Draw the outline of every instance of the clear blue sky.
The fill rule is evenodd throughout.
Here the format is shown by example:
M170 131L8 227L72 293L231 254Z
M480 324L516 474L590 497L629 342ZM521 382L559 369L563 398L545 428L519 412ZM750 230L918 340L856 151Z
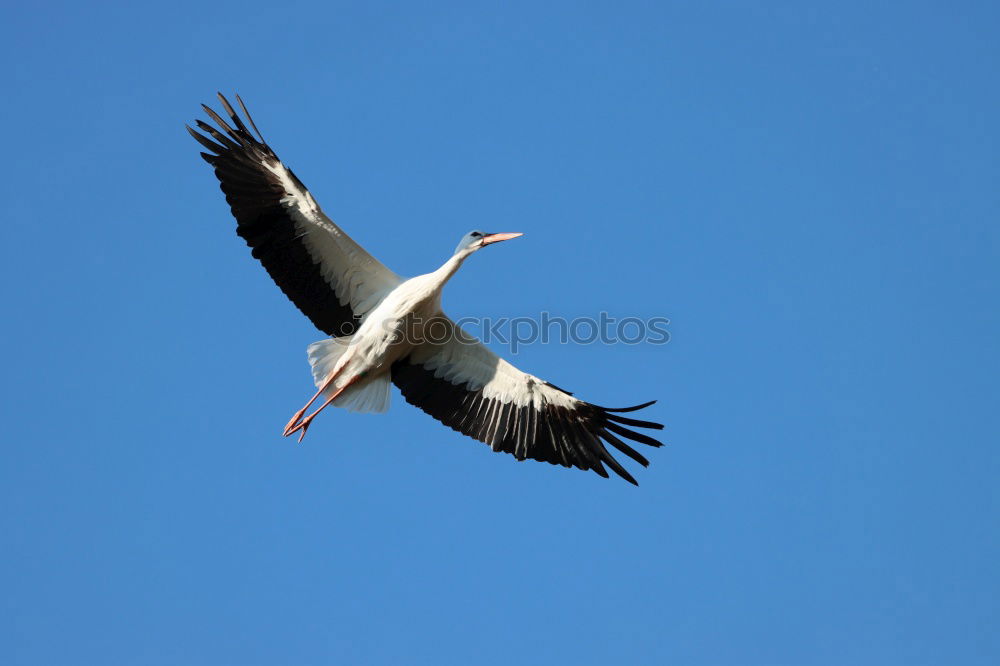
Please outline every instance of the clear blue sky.
M13 665L502 664L995 664L1000 662L998 351L1000 327L999 11L995 3L503 3L313 3L9 4L2 12L4 162L0 259L4 308L3 459L0 470L0 662ZM445 291L446 308L456 315L611 314L670 317L672 341L666 346L530 346L516 363L601 405L660 399L648 414L668 426L639 487L536 463L517 463L446 429L399 399L384 417L326 412L301 447L280 437L281 426L312 391L304 347L321 336L286 300L244 248L211 172L182 128L218 90L241 92L268 140L345 228L393 269L408 276L436 268L468 229L525 231L525 237L475 256Z

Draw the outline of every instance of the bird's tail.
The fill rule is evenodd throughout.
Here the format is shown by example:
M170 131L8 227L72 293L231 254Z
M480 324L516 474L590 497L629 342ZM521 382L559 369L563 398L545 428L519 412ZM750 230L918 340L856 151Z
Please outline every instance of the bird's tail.
M349 360L345 353L350 349L351 336L320 340L308 346L307 352L315 384L319 388L323 387L333 372L341 371L334 382L324 391L324 396L330 396L348 383L354 375L349 368L342 368ZM368 413L381 413L388 410L390 402L390 373L386 371L379 374L366 377L357 380L334 400L332 406L344 408L350 411Z

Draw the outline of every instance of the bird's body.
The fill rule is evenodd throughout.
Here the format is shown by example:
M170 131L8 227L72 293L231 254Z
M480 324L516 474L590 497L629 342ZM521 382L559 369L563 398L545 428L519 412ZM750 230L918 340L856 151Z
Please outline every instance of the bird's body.
M592 470L606 477L605 464L631 483L636 482L606 450L605 442L645 466L649 462L620 438L660 447L660 442L631 428L663 428L656 423L624 417L617 413L638 410L652 403L619 409L604 408L580 400L553 385L515 368L463 331L441 311L442 289L470 255L487 245L517 237L520 233L488 234L476 230L465 235L454 252L437 270L404 280L377 261L326 216L305 187L262 140L255 138L222 95L218 96L236 128L204 106L221 131L199 120L197 125L208 137L188 128L192 135L212 153L201 153L214 168L238 224L237 230L284 292L329 338L312 344L307 351L318 393L285 425L285 436L298 432L300 442L316 415L329 405L365 412L384 412L389 406L389 383L395 383L405 399L452 428L521 459L529 458ZM308 409L322 397L321 405L307 416ZM241 101L237 98L249 123L257 130Z
M334 364L319 365L320 349L326 345L324 341L311 349L318 350L312 356L317 387L322 386L323 374L338 371L345 377L364 376L357 383L354 390L358 391L368 384L391 381L391 368L394 363L408 356L425 338L425 327L442 316L440 309L440 294L444 283L435 272L406 280L384 295L372 311L365 316L355 333L343 339L344 353L338 355ZM384 411L382 403L369 409L355 409L359 411Z
M376 307L367 315L356 332L351 338L355 348L353 354L357 359L359 371L372 372L387 371L393 363L407 356L423 337L425 324L440 313L440 296L443 285L432 279L437 276L431 273L406 280L396 288L386 294Z

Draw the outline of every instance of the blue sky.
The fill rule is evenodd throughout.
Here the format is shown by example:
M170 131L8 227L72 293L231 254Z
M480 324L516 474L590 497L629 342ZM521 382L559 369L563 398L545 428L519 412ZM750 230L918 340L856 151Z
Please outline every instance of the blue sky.
M1000 661L997 408L1000 172L998 9L994 3L434 3L26 3L2 9L0 51L5 67L2 231L4 464L0 465L0 653L4 664L878 664L992 664ZM303 349L321 336L286 300L245 249L214 180L183 128L219 90L241 92L268 140L344 228L398 273L413 275L437 268L468 229L525 231L525 237L474 256L445 291L446 309L457 316L596 315L670 317L671 343L662 346L528 345L514 362L601 405L660 399L648 415L668 425L650 468L635 470L641 486L508 458L446 429L398 398L384 417L325 412L301 447L279 436L284 422L312 391Z

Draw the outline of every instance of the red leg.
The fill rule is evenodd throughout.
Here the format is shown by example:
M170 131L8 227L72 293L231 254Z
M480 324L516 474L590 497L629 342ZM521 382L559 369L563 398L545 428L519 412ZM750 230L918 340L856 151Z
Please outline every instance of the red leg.
M284 428L283 435L288 436L293 431L292 429L301 420L303 415L314 402L333 382L343 369L343 366L340 369L333 371L316 393L312 397L301 409L297 411L289 421Z
M290 428L286 428L284 436L288 436L297 431L302 430L298 442L302 441L311 423L316 416L328 406L348 388L363 377L360 375L356 375L349 380L346 384L338 389L316 410L299 423Z

